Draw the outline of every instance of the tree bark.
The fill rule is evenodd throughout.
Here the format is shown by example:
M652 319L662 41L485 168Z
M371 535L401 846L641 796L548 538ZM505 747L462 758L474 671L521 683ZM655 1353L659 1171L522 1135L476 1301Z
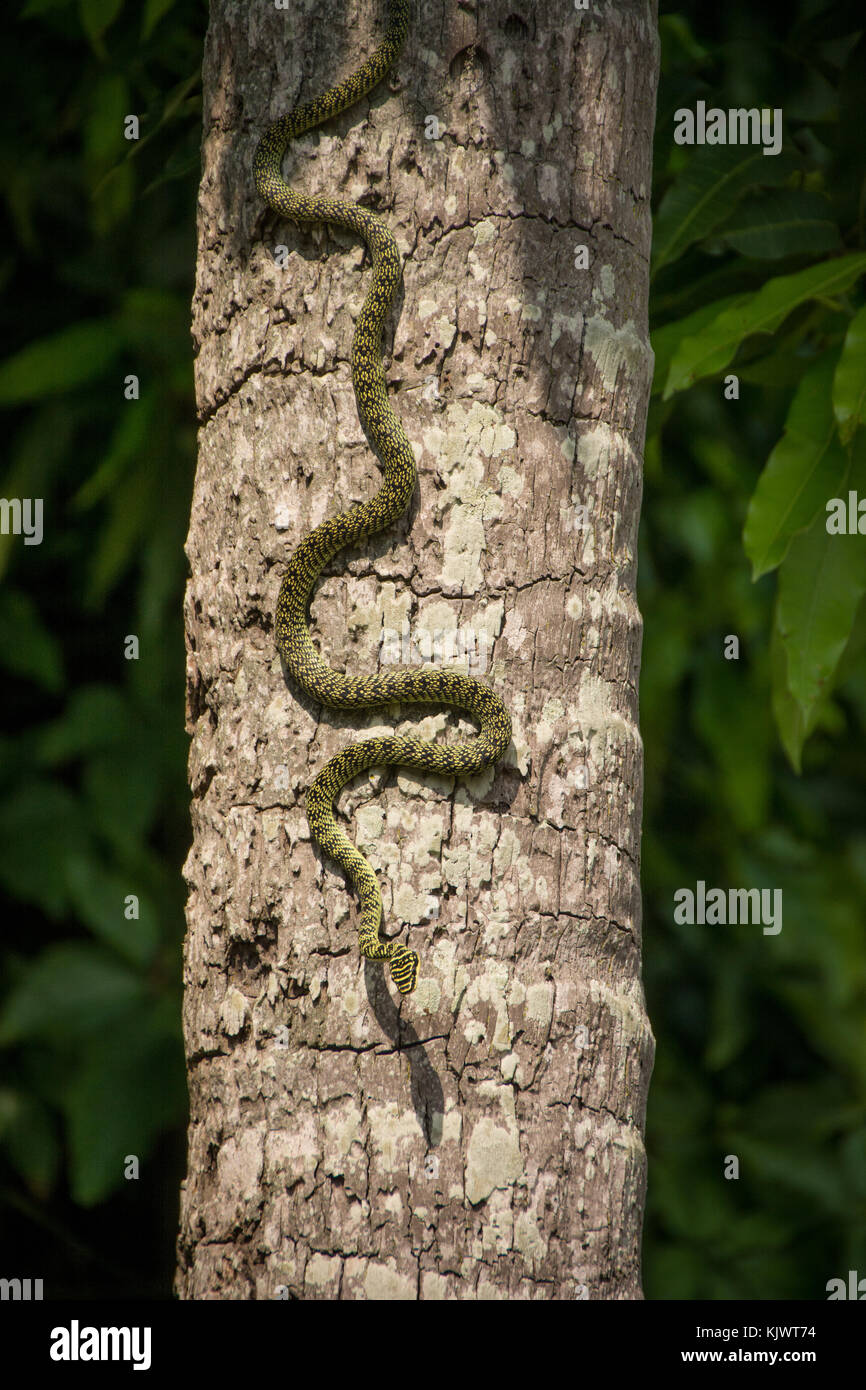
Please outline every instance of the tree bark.
M408 708L355 716L327 712L286 686L272 640L273 613L283 568L294 546L317 522L378 491L382 475L359 426L349 367L353 325L368 283L367 253L349 235L279 222L255 200L252 151L269 120L352 72L382 37L385 0L324 0L288 9L212 0L205 63L205 133L194 322L201 445L188 547L191 570L186 606L194 841L190 855L185 1021L191 1100L188 1174L183 1193L177 1288L181 1298L638 1298L645 1163L642 1132L653 1045L640 980L639 842L643 759L637 723L641 623L634 595L642 452L652 364L647 334L651 151L658 55L654 0L626 0L577 12L573 0L423 0L392 79L288 151L284 176L299 189L363 201L386 217L405 256L403 295L384 342L389 395L415 447L420 483L403 524L336 559L314 593L310 626L331 666L359 676L400 659L450 661L449 641L504 698L513 717L514 744L495 773L468 784L389 773L357 779L337 809L381 878L388 936L404 925L422 960L418 991L401 1001L380 967L359 958L354 893L308 838L303 795L328 756L375 729L448 739L474 730L448 713Z

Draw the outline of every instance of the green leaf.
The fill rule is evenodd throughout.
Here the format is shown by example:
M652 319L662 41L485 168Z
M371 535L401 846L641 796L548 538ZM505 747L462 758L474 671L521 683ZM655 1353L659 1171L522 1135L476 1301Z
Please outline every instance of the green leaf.
M693 683L693 722L703 741L712 751L715 762L714 782L717 787L718 803L726 819L739 830L754 834L764 825L770 800L771 786L769 759L769 720L743 719L743 705L748 698L743 692L744 676L738 668L742 663L735 661L721 661L719 668L708 678L698 674ZM732 746L739 748L740 755L736 760L729 757Z
M853 675L862 678L866 675L866 663L863 659L866 654L866 600L860 606L854 621L850 638L839 664L838 679L841 684Z
M839 233L828 201L819 194L796 190L778 189L745 199L719 230L720 237L727 245L746 256L758 259L775 259L797 254L818 254L836 250L839 245Z
M151 743L143 741L125 750L122 768L122 777L118 777L118 753L105 753L93 756L85 766L83 788L89 804L94 825L111 842L132 854L151 825L162 788L163 769Z
M771 638L770 654L772 679L772 709L783 747L795 772L800 774L802 769L802 751L806 740L817 725L823 704L816 704L807 715L791 694L788 681L788 659L778 626L778 607L777 603Z
M92 191L92 212L94 231L98 237L106 236L115 226L128 216L131 210L134 191L134 178L132 169L128 160L113 166Z
M654 222L653 243L653 275L663 266L679 258L690 245L706 238L730 216L731 208L750 187L778 186L786 182L797 166L785 152L773 157L765 157L761 146L726 145L700 147L689 161L688 165L663 198Z
M690 386L698 379L720 373L728 364L745 338L757 333L773 333L793 310L810 299L822 298L847 291L866 270L866 254L858 253L828 260L791 275L771 279L744 304L727 309L698 336L687 337L681 344L672 362L664 394L665 399Z
M660 393L667 378L671 362L684 339L699 334L702 329L727 309L749 300L750 294L730 296L703 306L683 318L665 324L651 333L651 343L655 360L652 394Z
M201 157L200 152L197 148L190 152L183 148L174 152L166 161L159 175L148 183L142 191L142 197L148 196L154 191L175 180L185 179L199 169L201 165Z
M184 1073L181 1040L167 1010L139 1008L112 1032L111 1046L94 1045L66 1091L63 1101L68 1123L70 1158L70 1183L74 1200L86 1207L95 1204L123 1183L125 1160L132 1154L143 1162L160 1131L181 1121L184 1109Z
M120 749L131 737L134 719L128 703L121 691L116 687L93 684L80 687L70 696L61 718L55 722L47 725L40 731L39 753L41 762L48 765L62 763L83 755L107 749Z
M29 0L21 12L21 18L34 17L52 10L70 7L76 0Z
M802 345L805 340L811 338L816 319L825 319L826 313L824 306L818 305L811 312L797 317L792 331L780 330L774 337L772 344L760 355L737 361L736 374L740 382L763 387L770 387L774 393L788 391L792 393L800 386L804 372L804 366L809 359L804 353Z
M680 14L665 14L659 16L658 25L661 42L662 71L666 72L675 67L686 67L706 61L709 55L707 49L702 46L694 36L687 18Z
M832 395L834 410L842 442L848 445L856 431L866 418L866 305L855 316L849 327L834 379Z
M161 18L172 8L175 0L147 0L142 21L142 39L148 39Z
M743 1051L749 1040L750 1024L746 984L747 977L739 964L728 960L720 963L714 974L712 990L711 1027L704 1058L706 1066L713 1072L727 1066Z
M666 269L653 285L651 322L654 328L685 316L712 303L755 293L766 280L766 269L756 262L748 262L740 257L709 260L702 256L688 259L684 266L676 265ZM686 274L686 266L692 267L691 273ZM713 268L706 270L702 268L709 264Z
M69 853L86 852L88 836L80 801L64 787L34 775L0 803L0 881L13 897L23 902L39 904L49 916L57 918L69 904L64 872L64 858Z
M61 649L55 638L44 625L35 604L27 595L7 587L0 590L0 665L14 675L28 679L54 694L61 689L63 682Z
M124 296L119 317L119 328L128 347L139 353L152 353L161 358L170 357L173 361L189 352L189 307L182 296L171 291L149 288L139 288L130 291Z
M151 961L158 944L158 932L155 914L149 901L139 893L139 919L128 920L125 914L126 898L136 889L128 877L108 870L93 857L73 856L67 862L67 877L72 905L80 918L95 935L134 966L145 966Z
M129 153L130 159L139 156L142 150L160 133L164 126L172 121L182 112L188 116L199 109L197 97L195 106L190 105L188 98L200 86L201 78L200 67L196 67L189 75L162 94L159 108L155 105L149 106L142 114L142 131L141 138L133 143Z
M31 1038L67 1042L90 1035L98 1035L126 1014L132 1004L143 999L143 984L139 976L94 944L69 942L48 948L29 965L9 994L0 1013L0 1044L7 1045Z
M95 551L91 557L86 600L89 606L98 607L138 550L143 550L149 523L154 518L153 501L155 481L152 469L146 466L146 460L140 460L137 468L121 476L111 495L111 512L107 523L102 525Z
M0 364L0 405L14 405L36 400L55 393L70 390L95 380L104 374L117 356L120 346L120 339L115 322L109 318L76 324L53 335L30 344Z
M56 1180L61 1158L60 1148L49 1111L42 1101L33 1096L11 1090L4 1090L0 1095L0 1139L12 1164L31 1190L43 1197L50 1192Z
M83 28L90 39L96 43L115 20L122 9L123 0L79 0L79 9Z
M863 11L862 0L841 0L828 4L824 1L812 13L798 20L791 31L788 40L795 51L810 50L817 44L824 44L833 39L844 37L863 28Z
M751 1133L744 1131L730 1135L731 1150L740 1155L749 1172L766 1182L786 1188L800 1197L819 1221L827 1213L842 1213L847 1211L845 1196L841 1190L838 1175L832 1156L825 1152L808 1150L805 1145L785 1146L771 1140L756 1139Z
M782 438L772 451L750 502L743 535L745 551L752 563L752 580L777 567L782 562L795 535L808 528L823 509L829 496L835 495L845 475L847 459L838 439L831 398L831 388L838 354L829 353L823 355L804 375L791 403Z
M848 1135L841 1147L842 1162L846 1177L846 1187L860 1204L866 1202L866 1127L862 1126Z
M849 638L860 601L866 591L866 536L828 534L826 513L818 516L810 529L794 539L780 570L777 622L788 660L788 687L807 719L814 717L817 705L829 695L836 670ZM848 487L866 497L866 449L860 450L847 481Z
M106 72L88 93L88 114L84 127L84 149L88 164L100 168L120 157L126 150L123 128L124 117L129 113L131 99L127 81L121 74Z

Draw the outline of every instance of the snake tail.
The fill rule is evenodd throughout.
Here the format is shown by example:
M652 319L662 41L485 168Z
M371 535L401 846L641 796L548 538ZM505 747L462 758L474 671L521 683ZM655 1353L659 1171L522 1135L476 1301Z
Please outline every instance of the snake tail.
M374 737L352 745L331 758L313 780L305 802L311 835L328 858L340 865L355 888L360 902L359 949L366 959L387 961L393 981L402 995L417 987L419 954L397 940L381 938L382 900L377 878L370 864L340 829L333 810L339 793L357 774L376 766L400 767L459 777L476 775L500 760L511 740L511 719L500 697L480 680L448 670L413 670L352 677L330 668L314 647L307 623L308 602L321 571L339 551L385 529L405 513L415 488L416 466L410 442L388 399L381 357L381 334L403 270L398 247L385 221L365 207L328 196L310 196L293 191L281 175L282 160L289 141L352 105L390 70L401 50L408 30L409 0L390 0L387 30L381 44L357 72L318 97L293 109L266 129L254 156L255 185L262 199L279 215L299 223L327 224L351 230L364 240L372 261L372 280L354 330L351 364L358 413L384 469L381 489L374 497L322 522L298 544L282 578L275 616L275 641L283 664L299 687L320 704L334 710L372 709L396 703L442 704L465 712L480 724L480 733L470 741L441 746L412 736Z

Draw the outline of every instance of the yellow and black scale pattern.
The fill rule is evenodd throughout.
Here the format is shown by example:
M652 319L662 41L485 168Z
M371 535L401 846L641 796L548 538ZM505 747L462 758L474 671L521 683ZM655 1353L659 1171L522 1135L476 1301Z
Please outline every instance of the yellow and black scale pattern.
M373 708L399 702L438 703L465 710L481 723L481 734L470 742L442 746L411 737L372 738L353 745L330 760L316 777L305 800L310 831L322 850L345 870L357 890L362 908L358 943L364 957L387 961L399 992L407 994L417 986L419 955L402 943L380 939L382 900L375 872L336 824L333 806L340 791L357 774L376 765L401 766L444 775L474 776L501 758L511 739L511 717L497 694L477 680L449 671L405 671L354 678L333 670L317 655L305 620L309 599L321 570L339 550L384 529L405 513L416 483L415 459L403 426L389 405L381 359L381 332L402 272L395 238L380 218L362 206L328 197L309 197L293 191L281 177L281 163L288 141L347 108L378 83L397 58L408 31L409 0L390 0L387 32L381 45L358 71L317 98L292 110L269 127L255 151L254 170L257 192L274 211L298 223L329 223L359 233L372 255L373 279L356 325L352 350L352 376L358 411L384 467L384 483L377 496L323 523L301 542L290 561L279 591L275 625L276 647L293 678L313 698L331 709Z

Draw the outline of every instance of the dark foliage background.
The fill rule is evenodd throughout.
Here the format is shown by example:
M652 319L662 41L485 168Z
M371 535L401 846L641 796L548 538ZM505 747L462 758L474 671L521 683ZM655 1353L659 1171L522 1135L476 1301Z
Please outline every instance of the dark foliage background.
M866 937L866 748L866 539L826 536L825 501L866 485L863 417L866 392L866 180L862 150L866 56L863 4L804 0L786 7L756 3L662 5L663 66L657 129L652 317L657 366L647 448L639 596L646 622L641 697L647 764L644 864L647 990L659 1048L649 1112L650 1181L645 1263L648 1298L824 1298L827 1279L866 1268ZM195 461L189 321L200 132L199 68L207 8L200 0L26 0L0 53L3 86L0 406L7 445L1 495L44 499L45 535L40 547L0 535L0 888L3 894L0 1116L3 1276L43 1277L46 1295L169 1296L186 1093L179 1025L184 856L189 840L183 723L182 552ZM701 99L711 105L783 108L784 150L774 158L748 147L674 145L674 112ZM782 888L783 930L675 925L672 894L701 878L710 886ZM739 661L722 656L727 635L740 637ZM139 115L140 139L124 139L125 117ZM723 378L738 375L740 399L725 399ZM739 1156L740 1178L724 1178L725 1155ZM139 1157L139 1180L124 1175L127 1155ZM139 399L125 399L128 376L139 377Z
M184 889L180 869L189 841L181 604L195 443L189 323L195 252L194 219L200 143L200 64L207 13L203 0L27 0L0 53L5 120L0 138L3 296L0 398L7 449L2 496L44 498L44 542L28 549L17 536L0 536L0 663L3 673L0 749L0 887L5 895L2 963L0 1130L3 1275L44 1278L46 1295L167 1296L171 1283L186 1100L179 1018ZM124 139L125 117L140 118L140 139ZM124 1178L126 1155L140 1159L140 1180ZM139 400L125 399L126 377L139 377ZM130 635L139 638L139 659L125 659ZM126 917L130 894L138 898L138 919Z

